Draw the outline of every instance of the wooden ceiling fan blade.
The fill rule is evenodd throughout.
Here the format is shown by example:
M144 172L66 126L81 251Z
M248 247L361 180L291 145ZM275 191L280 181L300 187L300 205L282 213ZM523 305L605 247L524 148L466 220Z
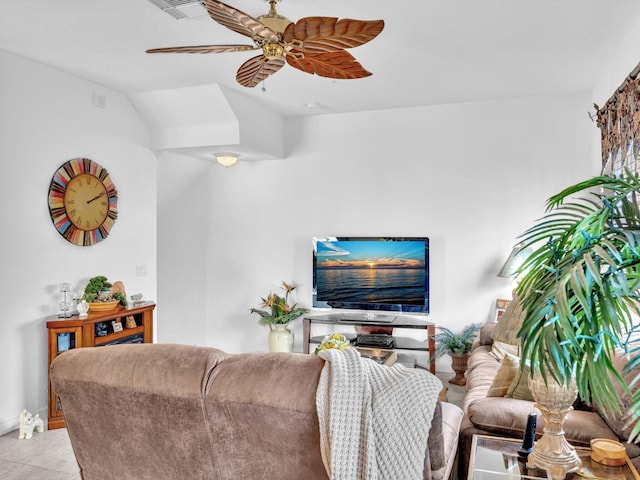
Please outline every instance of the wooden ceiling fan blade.
M282 57L270 60L263 55L259 55L250 59L241 65L237 72L236 79L240 85L251 88L254 87L271 75L275 73L283 67L285 63Z
M254 18L239 10L216 0L203 0L203 3L211 18L222 25L236 32L251 38L260 37L272 42L278 42L278 34Z
M249 45L204 45L202 46L192 46L172 47L151 49L146 51L146 53L218 53L233 52L255 50L260 47Z
M367 21L348 19L339 19L331 17L308 17L298 20L295 24L291 24L285 29L284 36L285 43L297 40L303 42L301 47L296 46L296 50L312 53L333 52L362 45L375 38L384 28L384 20Z
M316 54L309 53L305 53L303 58L297 58L293 55L287 55L286 60L289 65L307 73L329 78L344 79L353 79L366 77L372 75L372 73L364 69L360 63L347 51L343 50L336 52L328 52Z

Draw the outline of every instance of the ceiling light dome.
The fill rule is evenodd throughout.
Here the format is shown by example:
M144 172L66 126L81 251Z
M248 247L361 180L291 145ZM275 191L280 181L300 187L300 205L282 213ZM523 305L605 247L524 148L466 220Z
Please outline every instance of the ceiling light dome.
M239 158L239 154L225 152L223 153L217 153L214 155L217 161L225 167L229 167L233 165L237 162Z

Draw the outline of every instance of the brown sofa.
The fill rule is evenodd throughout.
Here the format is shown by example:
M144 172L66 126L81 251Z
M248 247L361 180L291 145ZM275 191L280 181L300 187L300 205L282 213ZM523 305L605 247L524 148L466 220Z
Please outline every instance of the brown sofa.
M520 398L487 395L495 385L494 381L502 365L499 359L501 351L505 353L505 345L495 345L492 336L496 323L488 323L483 326L476 340L468 363L466 393L463 404L464 416L460 433L459 456L460 478L465 478L469 461L473 434L483 434L515 438L523 438L528 415L532 410L538 414L536 433L537 439L542 435L544 424L539 411L533 407L534 401L521 398L528 395L515 395ZM569 413L564 428L566 438L572 445L589 447L591 438L606 438L618 440L624 443L629 457L638 469L640 465L640 445L627 443L629 429L624 427L625 422L623 418L606 418L595 409L576 402L574 410ZM622 371L625 361L622 355L615 359L619 370Z
M328 479L320 453L319 428L315 400L316 388L324 362L316 356L292 353L247 354L229 355L217 349L182 345L144 344L75 349L64 353L52 362L50 374L52 383L60 399L73 449L84 480L205 479L256 479L299 480ZM457 443L462 410L448 403L439 401L430 431L428 452L425 456L425 479L443 479L455 474Z

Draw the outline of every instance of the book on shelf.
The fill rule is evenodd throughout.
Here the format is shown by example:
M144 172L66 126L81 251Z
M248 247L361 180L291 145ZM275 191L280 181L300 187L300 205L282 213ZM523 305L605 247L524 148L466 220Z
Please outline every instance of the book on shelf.
M368 358L373 360L381 364L385 365L390 366L394 364L397 358L397 353L393 350L369 347L363 347L357 346L356 348L360 353L363 358Z

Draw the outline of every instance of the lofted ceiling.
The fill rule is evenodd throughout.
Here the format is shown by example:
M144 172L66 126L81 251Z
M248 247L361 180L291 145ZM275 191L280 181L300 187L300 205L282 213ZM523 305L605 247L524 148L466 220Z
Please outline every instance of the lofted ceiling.
M235 83L236 68L257 52L214 54L145 54L149 48L189 45L251 43L248 39L210 20L201 6L190 7L189 17L177 20L147 0L0 0L0 48L129 94L155 90L214 84L233 89L285 117L373 110L510 97L564 93L591 89L609 55L621 44L640 16L639 0L281 0L277 11L293 21L306 16L329 16L367 20L384 19L386 28L374 41L349 51L374 75L359 80L334 80L306 74L287 66L255 88L248 89ZM255 17L267 13L269 5L263 0L229 0L225 2Z

